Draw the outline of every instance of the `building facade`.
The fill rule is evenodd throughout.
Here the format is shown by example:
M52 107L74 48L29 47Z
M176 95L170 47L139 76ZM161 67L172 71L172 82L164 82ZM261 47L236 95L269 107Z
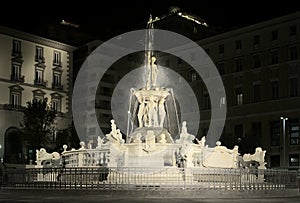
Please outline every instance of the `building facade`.
M299 79L300 75L300 13L298 12L231 31L198 40L197 43L203 48L214 63L222 78L226 92L226 100L220 97L220 105L227 104L227 116L225 125L220 139L224 145L231 147L238 145L242 153L253 153L256 147L261 146L267 150L267 167L277 167L293 169L299 169L300 143L299 131L300 105ZM186 63L180 59L166 55L160 57L160 64L172 67L190 83L198 99L200 106L201 120L199 126L198 137L206 136L210 123L211 107L208 91L200 76ZM189 57L192 61L195 54L189 50Z
M29 158L29 153L36 153L30 152L23 146L23 139L21 131L21 126L23 115L22 110L26 107L28 102L34 99L40 100L47 98L50 105L58 112L58 116L55 121L56 129L60 129L67 128L71 122L71 108L72 76L73 53L74 47L55 41L4 27L0 27L0 90L1 94L0 101L0 156L5 162L12 163L27 163Z

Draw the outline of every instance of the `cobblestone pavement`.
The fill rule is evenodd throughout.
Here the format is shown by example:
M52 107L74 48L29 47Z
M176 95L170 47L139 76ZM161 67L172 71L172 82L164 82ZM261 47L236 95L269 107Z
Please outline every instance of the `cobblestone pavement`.
M263 202L272 203L300 203L300 194L295 196L279 197L281 196L273 197L267 197L263 195L260 197L257 196L252 198L243 196L244 197L224 197L220 196L212 197L206 197L202 196L189 198L189 197L171 197L159 195L155 195L155 193L146 196L140 195L140 191L136 191L136 196L134 193L128 194L119 194L116 190L113 194L108 191L104 191L99 192L95 191L91 192L85 191L66 191L44 190L10 190L2 189L0 192L0 202L25 202L36 203L34 202L43 203L74 203L78 202L82 203L91 202L100 202L123 203L121 202L132 203L146 202L149 203L177 203L187 202L192 203L196 202L209 203L216 203L220 202L225 203L237 203L241 202L246 203L265 203Z

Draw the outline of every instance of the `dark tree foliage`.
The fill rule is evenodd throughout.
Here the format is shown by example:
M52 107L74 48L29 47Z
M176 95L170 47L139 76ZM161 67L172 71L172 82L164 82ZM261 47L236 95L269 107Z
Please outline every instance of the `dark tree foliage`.
M34 151L43 147L47 149L53 138L54 122L56 116L56 112L49 106L47 102L47 97L43 100L34 100L27 102L27 106L24 111L23 122L23 131L26 139L30 148Z
M60 130L57 133L56 140L55 145L56 143L56 151L61 152L63 151L63 145L67 144L68 148L69 151L72 148L78 149L80 146L80 140L76 132L74 125L74 123L72 123L72 125L68 128Z

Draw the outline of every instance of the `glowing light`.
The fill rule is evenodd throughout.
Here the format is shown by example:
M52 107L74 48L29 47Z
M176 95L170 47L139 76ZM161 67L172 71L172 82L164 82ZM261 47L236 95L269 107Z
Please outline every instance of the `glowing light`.
M201 22L193 17L193 16L186 14L182 14L179 16L183 16L181 17L188 19L186 20L190 20L198 24L208 27L207 23L203 22Z
M81 25L77 24L63 20L62 20L60 24L69 26L78 28L78 27Z

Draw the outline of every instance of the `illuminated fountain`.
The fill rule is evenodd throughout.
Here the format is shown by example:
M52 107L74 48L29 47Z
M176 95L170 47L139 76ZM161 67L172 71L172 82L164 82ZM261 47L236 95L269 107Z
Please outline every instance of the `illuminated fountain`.
M121 131L117 126L116 120L111 120L111 132L107 134L102 138L98 135L97 147L93 149L90 144L86 147L84 142L80 142L81 148L68 150L66 144L62 153L66 168L91 167L106 167L111 169L108 175L108 181L122 183L126 180L130 183L134 180L136 184L135 174L147 173L151 172L152 176L151 183L158 181L161 185L164 181L165 174L169 177L181 177L182 169L186 169L184 179L189 177L191 181L195 179L196 183L194 168L198 170L205 169L236 169L250 167L253 162L257 163L256 169L265 169L265 150L257 148L255 154L240 155L237 146L232 149L222 146L219 140L214 147L209 147L206 143L206 138L202 137L200 141L192 134L188 130L188 121L180 121L174 93L172 88L157 85L156 81L159 73L154 54L152 50L153 36L153 29L152 19L150 18L147 29L146 42L145 62L147 70L147 81L142 88L130 88L130 98L128 110L128 122L126 139L123 139ZM49 155L43 151L45 156L41 156L37 157L37 167L42 167L44 163L49 163ZM256 180L261 182L265 179L261 176ZM143 169L135 172L131 171L137 168ZM140 184L146 180L141 180ZM37 150L37 154L41 154Z

